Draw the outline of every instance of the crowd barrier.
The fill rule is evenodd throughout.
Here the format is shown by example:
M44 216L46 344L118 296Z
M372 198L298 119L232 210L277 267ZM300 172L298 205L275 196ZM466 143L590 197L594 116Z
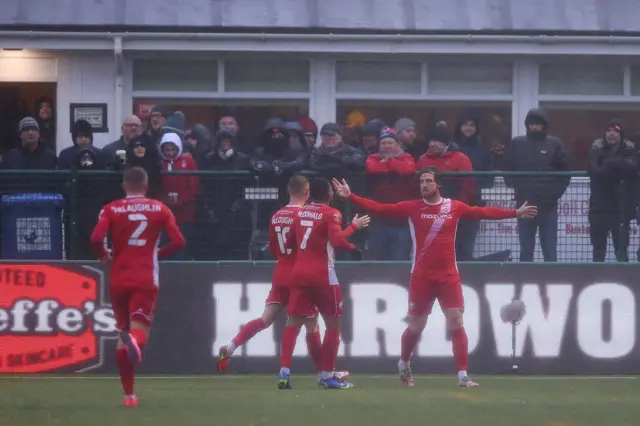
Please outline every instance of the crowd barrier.
M275 210L286 203L286 175L258 175L245 171L200 171L196 172L174 172L173 175L197 175L200 181L199 191L194 201L195 216L188 228L187 249L179 260L270 260L266 249L266 229L269 218ZM513 186L521 183L570 179L567 189L558 204L557 249L559 262L592 262L592 250L590 235L589 204L590 190L589 179L584 172L533 173L529 172L476 172L444 175L445 194L473 191L476 203L505 208L516 208ZM64 260L91 260L94 256L87 243L101 206L124 195L120 187L121 173L110 171L0 171L0 194L56 193L64 196ZM481 221L473 251L473 260L519 261L520 247L517 221L513 219L497 222ZM407 197L419 197L417 177L411 178L388 175L376 176L360 173L346 176L354 191L360 195L397 199L399 190ZM626 221L631 220L629 254L631 261L636 261L639 243L635 212L631 218L625 209L629 198L636 196L621 191L619 206L615 211L627 215ZM30 228L5 225L3 233L16 233L8 241L23 240L29 242L33 234L42 240L49 232L40 225ZM342 211L346 225L357 211L347 202L336 200L334 204ZM355 242L366 260L366 232L355 238ZM606 261L614 261L615 257L611 241L609 240ZM542 251L537 241L533 260L543 261ZM341 260L361 260L361 255L344 255ZM152 189L162 197L161 186L156 185ZM311 176L317 175L312 172L302 172ZM21 251L22 258L28 257Z
M639 374L640 368L637 358L639 334L637 325L639 288L637 278L640 268L636 265L467 263L460 266L466 303L465 324L469 340L470 370L476 373L491 374L510 370L512 363L512 327L500 320L500 308L515 297L526 302L527 314L516 330L515 355L522 372L536 374ZM0 373L31 373L56 372L101 373L115 371L114 347L117 334L107 288L108 275L103 266L94 262L12 263L4 260L0 265ZM161 288L153 329L140 371L146 373L193 374L214 372L217 349L231 340L245 322L261 315L270 286L273 264L269 262L163 262L160 266ZM394 373L400 352L400 338L406 326L409 263L341 262L336 266L345 301L342 342L337 366L355 373ZM455 369L443 314L436 303L413 362L416 373L450 373ZM264 331L236 352L230 365L231 373L277 373L279 366L279 345L285 318L281 318L272 328ZM313 370L302 335L295 349L293 372L309 373Z

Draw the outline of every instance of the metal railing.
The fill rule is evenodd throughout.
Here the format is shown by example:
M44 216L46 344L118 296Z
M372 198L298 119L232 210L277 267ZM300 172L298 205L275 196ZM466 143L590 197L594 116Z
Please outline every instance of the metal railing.
M639 246L635 210L635 190L620 184L617 190L599 191L599 211L590 210L590 180L585 172L477 172L469 173L442 174L442 195L476 205L513 208L523 201L540 205L540 218L521 230L516 219L493 222L465 223L459 228L457 249L459 260L496 261L545 260L563 262L593 262L592 233L608 236L606 261L624 260L625 249L632 261L636 261ZM154 178L150 185L150 195L163 201L167 199L166 185L185 192L191 200L173 209L187 239L187 248L177 258L183 260L266 260L267 228L270 215L287 202L286 187L287 175L257 175L247 171L200 171L164 173ZM14 171L0 170L0 191L3 195L26 193L57 193L63 195L64 257L69 260L88 260L94 257L87 242L102 206L123 196L120 185L121 173L112 171ZM395 202L419 197L418 176L370 175L359 173L345 176L354 192L384 202ZM402 223L385 221L374 217L371 229L353 237L359 252L339 254L339 260L376 260L376 250L385 232L405 232ZM346 225L358 210L348 202L336 199L333 204L342 211ZM2 233L18 233L12 224L4 206ZM396 258L383 260L410 260L410 254L403 243L398 243ZM536 233L532 251L523 247L530 243ZM611 235L618 243L618 252L614 252ZM555 255L548 253L549 247L556 245ZM310 171L302 173L313 177L318 174Z

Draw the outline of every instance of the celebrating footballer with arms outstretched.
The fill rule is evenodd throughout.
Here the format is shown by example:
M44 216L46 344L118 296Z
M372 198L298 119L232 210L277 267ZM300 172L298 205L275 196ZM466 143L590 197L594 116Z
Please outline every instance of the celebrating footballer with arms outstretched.
M176 223L175 217L169 208L159 201L147 198L148 178L146 171L138 166L125 170L122 184L126 197L106 205L100 213L98 222L91 236L91 244L103 263L110 264L109 273L109 282L111 301L118 329L120 333L116 348L116 360L124 393L123 404L127 407L136 407L138 401L134 390L135 368L142 360L142 351L147 341L151 326L159 285L158 258L167 257L183 248L186 242ZM170 241L158 250L160 235L163 230L167 232ZM104 246L107 235L111 236L113 249L109 250Z
M409 291L408 326L401 338L401 356L398 365L400 380L409 387L415 385L410 366L411 355L425 327L434 302L437 298L445 316L447 325L451 333L454 359L458 373L458 383L460 387L475 387L479 385L470 379L467 373L468 365L468 344L467 337L463 324L464 301L461 280L457 268L455 254L455 234L459 220L499 220L511 218L532 219L537 215L537 207L525 204L516 210L510 210L488 207L471 207L462 202L443 198L440 194L439 172L436 168L428 167L420 174L420 185L421 199L391 204L382 204L358 196L352 193L346 181L333 180L334 187L340 197L349 199L354 203L376 215L383 217L408 219L413 241L413 261Z
M295 245L288 247L287 243L291 237L291 230L298 212L306 205L309 197L309 181L305 176L296 175L289 180L288 185L289 203L273 215L270 222L269 239L269 249L271 253L277 260L272 280L272 287L266 300L262 316L246 323L235 337L228 344L221 347L218 353L217 368L219 373L225 373L228 368L228 364L235 350L248 341L261 331L271 326L279 314L285 310L289 303L292 281L292 274L297 252ZM318 373L318 383L323 384L320 373L322 369L322 344L317 322L316 308L312 308L304 322L307 331L306 340L309 352ZM348 380L348 372L336 371L335 376L341 380ZM290 361L286 368L290 368Z

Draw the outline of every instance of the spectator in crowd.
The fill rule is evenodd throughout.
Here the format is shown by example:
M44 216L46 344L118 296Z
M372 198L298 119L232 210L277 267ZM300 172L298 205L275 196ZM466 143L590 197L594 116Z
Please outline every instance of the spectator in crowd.
M416 124L412 119L404 117L399 119L395 122L394 127L398 133L399 141L404 152L412 155L415 160L418 160L421 156L425 154L428 148L424 142L417 141L417 135Z
M289 148L294 152L305 157L306 161L306 155L310 150L305 140L303 130L301 125L296 121L292 121L288 122L285 122L285 129L288 135Z
M244 199L244 188L249 185L250 176L222 176L222 180L216 176L204 176L201 183L202 228L197 234L202 238L198 246L201 258L223 260L237 260L246 259L251 235L250 207ZM203 169L222 172L226 171L231 172L249 169L250 160L248 156L240 151L236 142L235 135L230 127L221 127L216 134L210 152L205 155Z
M309 153L317 144L318 128L315 121L309 117L301 117L298 121L302 129Z
M126 159L126 167L140 167L147 171L149 183L147 194L148 198L159 198L161 187L160 174L162 162L160 151L152 139L148 134L137 136L130 139L127 150Z
M383 121L378 119L374 119L369 122L363 126L362 131L362 136L361 143L359 146L364 152L366 156L377 153L379 151L379 147L380 135L383 129L388 127Z
M213 138L211 133L205 124L194 124L186 135L185 137L186 141L183 148L185 152L190 152L199 169L206 168L203 164L205 163L205 157L210 151L212 147Z
M42 97L36 100L34 111L36 120L38 123L40 131L40 142L45 144L50 149L55 149L56 143L56 122L54 104L53 100L48 97Z
M366 158L363 152L349 145L343 143L340 133L340 128L337 123L328 122L323 125L320 132L322 142L320 146L314 149L311 153L309 159L309 169L326 174L330 177L343 177L349 172L357 172L365 169Z
M479 133L479 123L478 119L470 115L461 118L455 129L455 133L453 142L459 146L461 152L467 156L471 162L472 170L484 172L493 170L493 158L488 148L484 145ZM479 229L480 221L460 221L456 235L456 256L459 261L468 261L473 259L473 254L476 238ZM483 206L486 204L482 200L482 188L493 188L493 176L475 176L475 192L469 204L475 206Z
M73 170L85 168L89 165L92 169L103 170L112 168L112 161L108 154L93 145L93 129L90 123L85 120L77 120L72 127L72 146L63 149L60 153L58 163L58 168L62 170Z
M196 208L196 197L199 190L200 180L197 175L167 175L161 177L162 190L159 199L169 206L174 214L178 225L187 243L186 247L174 256L174 260L190 260L190 247L193 243L193 236ZM160 150L163 156L162 171L166 172L179 171L198 171L196 163L190 153L183 153L183 144L180 136L175 133L164 133L160 143Z
M341 133L343 143L358 148L362 147L362 129L366 122L366 118L362 112L358 110L352 110L345 118Z
M167 118L164 125L162 129L163 133L174 133L179 136L181 140L184 139L185 133L185 115L180 111L176 111Z
M57 165L57 156L44 144L39 142L40 138L40 134L38 122L32 117L25 117L19 122L18 129L20 137L20 146L13 149L3 156L2 168L16 170L22 169L35 170L54 170Z
M119 139L108 144L102 150L116 163L116 155L117 151L121 150L126 152L128 144L131 138L139 134L139 131L142 126L141 120L135 115L130 115L123 120L121 128L122 135Z
M608 235L610 231L612 238L616 260L620 262L629 262L628 254L630 222L634 215L637 198L637 175L638 161L633 143L625 139L621 121L613 119L607 125L603 138L595 140L590 151L588 169L590 180L589 218L591 243L593 247L593 262L605 262Z
M380 135L380 147L379 152L368 156L366 162L367 181L372 190L372 199L381 203L390 204L408 200L412 198L413 179L416 168L414 157L402 150L397 132L393 129L385 128ZM374 217L369 232L366 251L367 257L372 260L387 261L397 261L408 260L411 247L411 239L407 221Z
M473 171L470 159L460 151L460 147L455 142L451 142L446 128L441 126L436 126L429 138L429 149L417 162L416 169L421 170L431 166L436 168L442 172L466 172L468 173ZM460 177L446 176L443 180L441 191L443 197L449 198L467 203L472 203L475 192L475 181L473 177L469 176Z
M279 175L283 173L287 174L304 169L305 163L305 156L303 152L291 149L290 144L290 136L284 121L278 118L268 120L260 140L260 144L255 150L251 159L251 165L253 170L258 173L265 174L274 174ZM283 181L287 181L288 177Z
M235 116L228 113L221 116L218 122L218 129L226 128L232 131L235 136L235 143L236 149L249 156L252 155L257 145L254 140L251 140L244 137L242 133L237 120Z
M548 119L543 109L531 109L525 118L526 135L517 137L513 139L506 154L505 163L508 170L521 172L528 171L532 172L532 176L516 177L510 177L506 179L507 185L514 188L516 205L520 206L525 202L538 207L538 216L533 220L518 220L518 225L520 245L520 261L533 262L536 234L539 228L539 235L544 261L549 262L557 262L557 243L558 201L566 190L570 182L570 176L551 176L537 174L541 172L558 172L570 170L569 161L564 145L559 138L547 135Z
M157 147L159 145L161 138L164 133L163 126L164 128L167 118L171 115L171 111L169 107L164 105L155 105L151 110L149 119L149 123L146 130L143 134Z

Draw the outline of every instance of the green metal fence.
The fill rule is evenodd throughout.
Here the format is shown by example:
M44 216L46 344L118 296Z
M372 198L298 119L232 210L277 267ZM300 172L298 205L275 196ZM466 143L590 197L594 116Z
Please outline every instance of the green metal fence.
M590 181L585 172L541 173L521 172L478 172L443 175L442 191L444 195L478 205L512 208L526 199L530 204L540 204L541 209L542 239L551 246L555 237L556 257L557 262L593 262L593 247L591 241L592 224L596 224L602 234L602 217L606 216L609 229L618 236L631 233L627 251L632 262L637 261L638 239L635 211L629 213L629 205L635 206L635 194L630 190L616 193L617 202L611 202L610 211L589 215ZM286 203L286 175L256 175L246 171L201 171L165 173L156 177L150 186L154 197L164 200L167 195L162 187L167 178L184 180L196 175L199 185L192 202L193 216L180 221L187 234L188 249L181 255L181 260L263 260L268 258L266 251L266 231L269 218L274 211ZM70 260L87 260L94 257L87 243L102 205L124 196L120 187L121 173L112 171L4 171L0 173L0 193L7 194L42 192L63 194L66 201L64 212L66 258ZM521 245L522 232L516 219L497 222L483 221L476 224L465 224L467 235L477 228L475 241L467 239L465 260L484 261L518 261L527 255ZM419 197L418 176L367 175L359 173L345 176L354 192L386 203ZM371 259L369 236L366 232L353 237L360 252L338 254L341 260ZM342 211L347 223L354 213L361 213L347 202L336 199L334 205ZM535 261L542 261L544 257L538 232L531 257ZM613 262L616 258L610 236L607 243L606 260ZM4 223L3 232L15 232L11 225ZM552 223L557 213L557 225L551 230L545 224ZM554 206L553 200L559 192L563 194ZM619 247L618 258L624 260L620 252L625 249ZM409 261L411 253L401 253ZM313 177L315 172L302 172Z

